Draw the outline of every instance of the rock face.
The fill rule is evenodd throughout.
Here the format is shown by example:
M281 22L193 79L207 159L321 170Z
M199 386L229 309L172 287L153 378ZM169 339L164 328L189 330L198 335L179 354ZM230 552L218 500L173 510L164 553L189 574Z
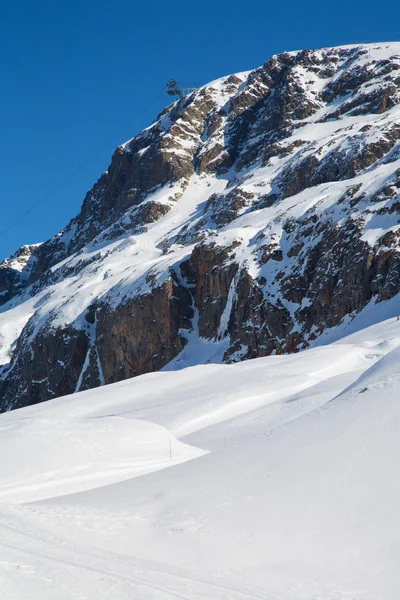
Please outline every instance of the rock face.
M6 410L167 367L174 368L211 360L236 361L275 353L296 352L314 343L322 333L349 321L365 307L390 300L400 292L400 43L351 46L276 55L255 71L228 76L203 87L166 108L149 128L115 150L109 169L86 195L80 212L61 233L39 246L25 247L0 265L0 358L0 410Z
M27 281L33 268L35 268L36 258L36 254L40 245L25 245L10 257L4 260L0 265L0 305L4 304L26 287Z

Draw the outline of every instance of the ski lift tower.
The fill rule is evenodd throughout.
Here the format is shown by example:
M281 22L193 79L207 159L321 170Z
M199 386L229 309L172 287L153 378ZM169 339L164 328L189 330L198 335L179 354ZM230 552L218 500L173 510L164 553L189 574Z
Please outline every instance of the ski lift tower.
M175 79L171 79L171 80L167 82L166 89L166 93L170 95L171 96L177 96L180 98L182 98L187 94L193 91L195 91L199 88L187 88L181 89L178 85L177 81Z

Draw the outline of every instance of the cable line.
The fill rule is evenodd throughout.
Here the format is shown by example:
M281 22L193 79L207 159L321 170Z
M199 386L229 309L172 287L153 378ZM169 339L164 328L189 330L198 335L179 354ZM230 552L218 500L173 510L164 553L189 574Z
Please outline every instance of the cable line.
M0 237L2 237L23 220L37 208L41 205L65 185L77 174L81 171L99 154L110 144L118 138L121 134L125 132L126 128L142 116L150 107L154 105L165 92L164 88L137 113L127 121L121 129L106 140L94 151L89 155L66 176L57 184L28 207L18 216L0 231Z

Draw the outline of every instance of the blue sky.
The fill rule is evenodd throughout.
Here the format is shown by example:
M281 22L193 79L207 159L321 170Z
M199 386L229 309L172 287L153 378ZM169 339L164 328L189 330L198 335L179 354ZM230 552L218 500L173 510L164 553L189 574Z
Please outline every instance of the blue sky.
M197 86L228 73L255 68L267 60L270 55L281 51L369 41L390 41L399 39L398 28L400 9L397 2L388 0L381 5L357 0L325 2L296 1L274 2L255 0L248 2L205 0L197 3L179 0L167 2L155 1L119 0L113 4L108 0L56 0L22 0L18 3L6 0L1 3L0 36L0 116L1 134L0 157L1 193L0 260L23 244L43 241L58 231L77 213L86 192L106 168L114 148L149 123L170 99L162 94L142 115L138 115L163 89L166 81L173 77L186 86ZM23 213L62 181L94 152L92 160L73 177L24 218Z

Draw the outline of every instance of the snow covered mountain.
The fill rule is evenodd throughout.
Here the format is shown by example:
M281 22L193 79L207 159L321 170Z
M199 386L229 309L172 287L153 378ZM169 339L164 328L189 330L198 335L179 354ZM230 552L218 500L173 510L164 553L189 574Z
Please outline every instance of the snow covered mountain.
M3 304L0 315L1 409L6 410L166 368L175 369L201 363L233 362L273 354L292 353L342 336L346 327L375 322L381 313L398 310L400 210L400 43L384 43L285 53L273 57L260 68L214 81L167 107L151 126L116 150L109 168L86 196L80 212L61 233L37 247L27 247L0 265L0 291Z

